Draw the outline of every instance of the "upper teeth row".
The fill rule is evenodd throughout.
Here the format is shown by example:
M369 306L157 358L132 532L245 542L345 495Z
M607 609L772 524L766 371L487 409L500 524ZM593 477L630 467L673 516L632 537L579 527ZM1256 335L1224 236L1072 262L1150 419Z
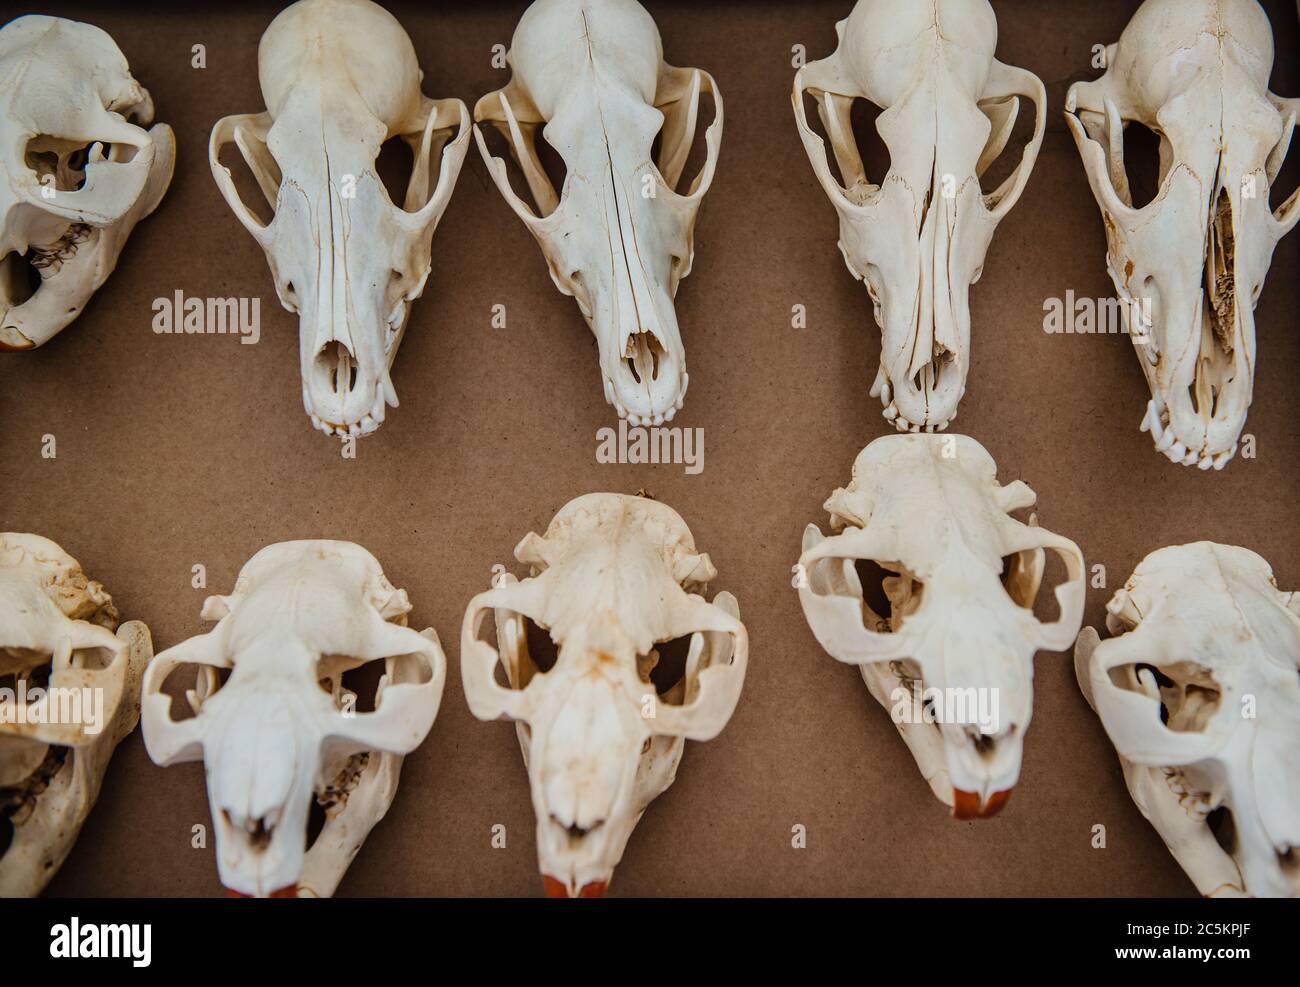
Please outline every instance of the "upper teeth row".
M1154 397L1148 403L1146 412L1140 427L1141 431L1151 433L1155 443L1155 448L1176 464L1195 465L1202 470L1222 470L1235 454L1237 447L1235 443L1228 451L1213 454L1206 449L1189 449L1183 442L1178 441L1174 430L1170 425L1168 408L1162 402L1158 406Z

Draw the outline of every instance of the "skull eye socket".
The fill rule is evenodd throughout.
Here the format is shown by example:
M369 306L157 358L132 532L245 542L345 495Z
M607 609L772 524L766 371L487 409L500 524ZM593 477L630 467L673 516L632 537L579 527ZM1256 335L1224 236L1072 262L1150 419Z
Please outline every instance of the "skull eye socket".
M1184 661L1156 666L1152 663L1140 662L1111 669L1109 678L1116 687L1145 694L1159 703L1161 721L1170 731L1191 733L1204 731L1220 707L1223 692L1209 670L1193 661Z
M381 658L364 661L341 655L324 655L318 665L318 686L326 693L332 696L336 706L342 711L354 713L373 713L379 705L379 684L386 671L386 659Z
M477 127L491 155L506 163L506 179L515 195L532 209L540 219L555 211L555 203L539 201L539 197L533 194L532 188L519 161L519 154L524 154L541 179L550 185L550 194L558 203L557 189L563 191L567 177L567 167L561 155L544 139L544 124L518 122L525 144L518 149L510 138L508 123L492 119L491 126ZM547 194L544 185L541 193Z
M898 630L904 619L917 611L922 605L925 585L897 564L886 564L867 559L856 559L854 569L862 589L863 621L867 630L884 633Z
M830 96L805 89L802 94L805 114L810 129L821 138L827 150L827 161L831 173L849 200L860 206L882 183L891 170L891 154L878 130L877 121L884 110L868 100L835 94ZM837 142L832 132L843 138Z
M637 659L638 676L643 683L653 686L660 701L668 705L681 705L685 702L687 664L692 636L684 636L656 644L648 655L639 655Z
M159 693L169 698L168 715L173 722L180 722L196 717L204 702L225 686L232 672L232 668L189 663L181 663L171 670L159 687Z
M1167 140L1163 134L1137 121L1128 121L1123 133L1122 166L1127 177L1132 207L1140 209L1150 203L1157 195L1172 161L1161 159L1170 157L1166 148Z

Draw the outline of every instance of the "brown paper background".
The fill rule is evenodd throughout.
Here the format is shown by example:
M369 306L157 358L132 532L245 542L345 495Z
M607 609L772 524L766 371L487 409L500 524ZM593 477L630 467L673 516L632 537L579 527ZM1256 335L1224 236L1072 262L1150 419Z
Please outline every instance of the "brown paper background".
M572 301L555 291L536 245L493 188L473 146L434 243L433 273L394 366L401 406L351 463L308 422L300 401L296 318L279 307L263 255L223 202L205 162L209 128L224 114L261 111L255 48L274 6L51 3L41 11L91 21L111 32L178 139L176 176L157 213L138 227L115 272L77 321L40 351L0 357L0 530L33 531L57 540L111 591L124 616L147 621L159 651L205 629L197 613L207 592L229 592L240 565L267 543L314 536L354 540L372 551L415 604L412 626L435 626L449 653L443 708L426 742L406 760L394 807L370 836L339 890L344 895L533 895L539 892L530 800L513 726L473 719L458 679L459 624L468 601L513 548L576 494L644 489L679 510L721 574L711 590L733 590L751 634L752 662L738 712L716 741L689 745L676 784L654 803L632 835L611 895L1185 895L1194 890L1127 795L1114 753L1077 688L1069 655L1040 652L1022 778L1007 808L993 821L955 822L932 796L885 712L870 699L856 669L829 659L806 628L789 576L805 523L827 521L821 506L867 441L891 432L868 392L880 349L865 293L839 258L836 214L815 181L790 115L791 45L820 58L834 49L834 24L852 5L838 3L651 3L671 63L707 67L718 79L727 110L719 169L698 221L695 267L677 296L692 385L675 425L705 427L705 471L595 463L596 429L615 422L598 383L595 344ZM1025 195L996 232L982 281L972 290L973 362L956 429L978 438L997 460L1002 481L1021 478L1038 491L1042 524L1073 539L1110 574L1108 590L1089 589L1085 622L1099 627L1105 602L1148 551L1202 538L1248 546L1269 558L1283 588L1300 588L1295 482L1299 452L1297 235L1280 244L1257 313L1259 362L1249 424L1259 455L1209 475L1169 464L1138 430L1148 391L1125 336L1049 336L1040 329L1045 296L1110 297L1102 225L1060 110L1070 80L1091 77L1090 46L1115 41L1136 4L1119 0L997 0L1000 59L1037 72L1049 90L1049 129ZM220 894L213 849L190 849L191 826L210 823L201 765L154 767L135 733L117 750L98 803L49 894L111 896ZM523 3L452 6L425 2L388 4L415 41L429 95L473 100L506 81L489 63L491 45L508 42ZM263 341L250 347L226 336L157 336L150 330L151 301L179 289L192 296L261 295ZM1273 91L1300 96L1295 4L1266 1L1277 38ZM809 328L790 329L792 304L807 305ZM508 329L488 327L494 303L507 305ZM207 69L190 68L190 46L207 45ZM190 587L194 564L207 566L208 591ZM57 436L58 460L40 458L44 434ZM490 849L490 830L505 823L509 847ZM1106 825L1107 849L1090 848L1091 826ZM807 826L807 849L791 848L793 825ZM0 22L28 10L4 3Z

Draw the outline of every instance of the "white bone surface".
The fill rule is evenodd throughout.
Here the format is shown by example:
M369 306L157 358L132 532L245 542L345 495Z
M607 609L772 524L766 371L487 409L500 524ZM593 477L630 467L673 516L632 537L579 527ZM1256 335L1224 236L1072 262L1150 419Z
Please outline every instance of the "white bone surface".
M893 719L933 792L961 818L993 815L1006 800L1019 777L1025 732L1032 716L1033 656L1038 649L1066 650L1079 630L1084 599L1083 557L1075 543L1038 526L1034 515L1024 524L1008 512L1033 507L1037 496L1021 480L999 485L994 461L977 441L962 435L907 434L877 438L858 455L848 488L837 489L826 502L834 535L825 538L816 525L807 525L799 564L800 604L819 643L837 660L858 665L872 695L889 711L896 707L896 690L931 689L996 696L998 724L992 730L969 715L943 723ZM1054 592L1060 615L1053 623L1040 622L1033 610L1045 567L1045 550L1059 555L1067 576ZM869 560L888 572L883 584L890 612L878 615L871 609L854 565Z
M1036 160L1045 130L1046 95L1036 75L996 60L997 22L988 0L859 0L849 16L836 24L838 47L830 57L804 65L795 76L792 99L799 132L817 177L840 216L839 248L851 273L866 285L882 335L880 365L870 393L881 400L885 416L901 432L946 430L966 389L971 347L969 288L979 279L994 230L1019 199ZM868 178L851 125L852 103L862 97L882 110L875 126L889 151L889 170L878 185ZM1023 97L1034 104L1034 130L1015 170L991 193L982 191L980 178L1007 146ZM825 143L809 126L804 105L805 92L814 98L841 177L832 172Z
M212 128L208 163L226 201L266 254L282 305L300 317L300 358L304 407L316 428L339 437L374 433L398 400L390 372L415 299L421 295L431 270L432 235L451 197L468 145L470 122L467 107L458 99L431 100L421 93L422 74L410 39L392 15L368 0L301 0L278 14L261 39L257 63L266 112L225 117ZM228 169L218 161L222 146L234 140L275 214L266 225L242 201ZM382 145L391 138L401 138L412 150L414 166L402 204L392 202L375 166ZM441 159L434 179L433 162L441 148Z
M1254 312L1277 243L1300 220L1300 194L1293 194L1274 211L1268 194L1290 146L1300 100L1280 97L1267 90L1274 57L1271 25L1256 0L1145 0L1116 42L1106 48L1106 73L1098 80L1073 84L1067 95L1066 116L1105 222L1108 269L1119 297L1139 311L1122 310L1151 393L1141 428L1150 432L1157 450L1175 463L1221 470L1236 452L1251 401L1256 360ZM1124 129L1135 122L1159 134L1159 191L1149 203L1135 207L1124 158ZM1140 310L1149 303L1149 320Z
M0 720L0 806L13 826L12 840L0 860L0 897L38 895L64 862L97 798L112 754L120 741L133 730L139 717L139 682L152 653L149 630L137 620L118 626L118 613L101 585L86 578L78 563L53 542L32 534L0 533L0 678L16 695L3 701L4 715ZM62 715L41 721L18 714L24 698L17 694L18 684L51 689L90 690L99 718L82 716L80 723ZM59 708L74 709L60 699Z
M149 755L158 765L204 760L222 884L236 895L330 897L371 829L384 816L395 795L402 758L422 742L437 714L445 678L445 657L433 629L418 633L404 625L411 605L404 590L393 588L372 555L352 542L291 541L263 548L242 568L232 595L208 597L201 614L217 626L157 655L143 682L142 731ZM380 658L385 662L373 710L363 712L343 674ZM196 687L185 694L195 715L178 721L171 716L173 699L163 688L169 674L183 664L199 665ZM309 849L304 846L312 797L325 811L325 826ZM228 680L219 685L219 669L230 669Z
M634 827L648 804L672 784L686 739L709 740L724 728L738 701L747 666L749 641L734 596L723 591L708 603L702 592L716 573L707 555L697 552L687 524L668 506L645 498L598 492L576 498L559 511L542 537L530 532L514 551L533 573L520 582L506 573L469 603L462 628L461 670L470 710L482 720L514 719L527 768L536 818L538 863L548 895L593 897L604 893ZM660 658L656 645L691 636L683 678L660 696L648 677ZM559 651L554 666L541 672L527 648L525 617L548 631ZM479 636L487 615L494 614L496 649ZM504 667L508 688L496 682L497 662Z
M713 78L704 70L676 68L664 62L657 24L636 0L536 0L520 18L507 58L513 74L508 85L481 98L474 108L475 122L491 122L506 138L537 206L536 212L512 190L504 159L492 156L477 126L478 147L500 192L540 245L558 290L575 298L598 343L601 375L606 400L632 425L661 425L681 409L688 383L684 349L673 304L679 281L690 273L694 251L694 227L701 202L712 181L722 136L722 99ZM701 92L711 95L715 118L705 131L706 161L684 194L676 191L696 133ZM535 149L538 131L563 160L567 173L558 195ZM658 157L652 159L652 144L661 137Z
M1107 626L1112 636L1103 642L1090 626L1080 633L1074 654L1078 681L1117 750L1131 796L1200 892L1207 896L1300 897L1300 594L1279 591L1268 562L1248 549L1206 542L1159 549L1146 557L1108 604Z
M149 128L155 110L149 93L131 76L126 59L108 34L92 25L49 16L30 15L17 18L0 29L0 246L0 350L25 350L44 344L74 320L111 273L134 226L157 207L171 180L175 155L174 135L164 123ZM29 267L39 272L40 285L30 294Z

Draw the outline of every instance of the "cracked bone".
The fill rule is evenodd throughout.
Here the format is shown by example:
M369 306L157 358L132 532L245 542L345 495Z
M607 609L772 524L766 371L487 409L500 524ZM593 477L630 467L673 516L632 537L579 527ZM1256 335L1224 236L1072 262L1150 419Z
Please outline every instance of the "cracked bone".
M1203 896L1298 897L1300 887L1300 594L1280 591L1267 561L1248 549L1206 542L1159 549L1146 557L1107 605L1107 641L1089 626L1080 632L1074 655L1078 682L1116 749L1130 795Z
M384 422L387 408L399 405L390 371L406 328L413 301L422 294L431 271L433 233L447 206L468 147L470 123L467 106L458 99L431 100L421 93L422 74L410 39L392 15L368 0L301 0L279 13L262 37L258 54L259 78L267 112L224 117L213 127L209 145L210 169L229 206L265 252L282 305L299 316L303 407L318 430L341 437L372 434ZM275 215L266 225L242 202L229 170L218 161L222 146L234 140ZM402 204L393 203L375 168L382 144L398 137L410 147L415 161ZM431 169L441 148L436 180Z
M659 31L650 15L635 0L536 0L520 18L507 58L513 74L510 84L481 98L474 108L475 121L493 124L508 141L538 208L533 209L512 190L504 160L491 154L478 126L474 132L488 171L504 198L539 243L557 289L574 298L598 343L601 376L606 400L632 425L660 426L681 410L688 383L684 349L673 304L679 282L691 272L697 211L711 183L719 151L723 118L722 99L713 78L704 70L679 68L664 63ZM712 97L715 117L705 132L706 160L684 194L677 191L696 134L702 92ZM559 195L544 169L535 146L538 130L564 161L566 175ZM660 139L659 155L652 161L652 146Z
M155 209L171 182L175 155L174 133L163 123L149 128L155 110L149 94L131 75L125 58L110 36L94 25L40 15L18 17L0 29L0 92L6 94L0 116L0 345L0 350L27 350L46 343L75 319L110 275L135 225Z
M236 896L330 897L372 828L384 817L395 795L401 762L425 738L437 714L445 678L445 657L433 629L417 633L405 625L411 606L405 591L392 586L372 554L352 543L320 540L279 543L260 550L241 570L232 595L208 597L201 614L217 624L211 630L160 653L143 679L142 731L149 756L160 765L203 759L217 845L218 868L223 885ZM173 719L172 698L163 688L168 676L181 665L199 666L195 687L185 694L194 716ZM371 711L344 682L345 674L379 659L385 664ZM324 809L325 824L309 849L305 844L312 799Z
M153 652L147 627L136 620L118 625L118 612L100 583L87 579L79 564L55 543L33 534L0 533L0 680L8 694L0 699L0 807L13 831L9 844L0 857L0 897L35 896L63 865L98 797L114 748L134 728L139 716L139 682Z
M900 431L944 431L954 418L967 385L971 342L969 288L980 278L994 230L1021 196L1039 152L1045 129L1046 95L1036 75L996 60L997 22L988 0L860 0L848 17L836 24L838 47L832 55L798 69L791 96L799 133L814 171L840 217L839 247L848 269L867 288L882 335L880 363L870 394L881 399L884 417ZM865 99L882 110L875 127L890 152L889 170L878 185L868 178L850 123L855 99ZM985 193L980 184L985 171L1002 154L1012 134L1022 97L1034 103L1034 130L1015 169L995 190ZM805 92L814 98L841 178L832 173L825 142L809 127L804 104Z
M967 436L919 434L885 436L869 444L856 458L849 487L837 489L825 503L834 535L826 538L813 523L804 530L798 594L805 617L820 645L835 659L858 666L872 696L888 710L932 792L960 818L989 817L1004 805L1019 778L1024 738L1032 713L1033 656L1038 649L1065 651L1078 633L1084 600L1083 557L1075 543L1040 527L1033 515L1026 525L1009 513L1034 506L1036 494L1021 481L999 485L994 461L980 444ZM1063 562L1067 577L1054 591L1060 615L1052 623L1039 620L1032 609L1044 574L1046 552L1054 552ZM889 613L877 614L866 600L855 562L873 561L888 573L882 585L889 604ZM918 694L935 701L932 718L906 715ZM983 703L996 717L979 715Z
M1267 16L1255 0L1145 0L1116 42L1106 48L1106 72L1100 79L1071 85L1064 110L1105 224L1108 269L1123 307L1128 328L1151 394L1141 423L1160 452L1176 464L1221 470L1235 454L1251 402L1257 353L1253 312L1269 268L1275 245L1300 219L1300 194L1294 193L1273 211L1268 194L1288 152L1300 103L1268 91L1274 41ZM1135 206L1125 162L1124 131L1136 122L1159 135L1159 189L1149 204ZM1130 312L1149 306L1150 324L1135 325Z
M722 591L709 603L702 592L716 573L707 555L697 552L687 524L670 507L647 498L597 492L573 499L556 514L544 536L528 533L514 551L519 561L530 566L531 575L521 581L506 573L470 602L462 625L461 666L466 699L478 719L514 719L528 775L537 824L537 855L547 896L594 897L604 894L634 827L649 804L673 783L686 739L711 740L725 727L738 701L747 666L749 641L734 596ZM660 693L650 678L663 643L690 636L683 677ZM542 671L528 648L525 620L547 631L559 650L554 666ZM496 648L479 637L486 616L494 616ZM508 686L497 684L497 664L503 666Z

